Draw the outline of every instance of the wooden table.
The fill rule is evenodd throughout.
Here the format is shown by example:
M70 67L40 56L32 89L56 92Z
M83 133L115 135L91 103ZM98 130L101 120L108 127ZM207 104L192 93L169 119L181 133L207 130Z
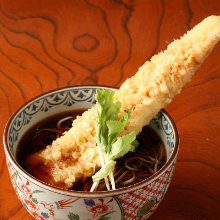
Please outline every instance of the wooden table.
M102 84L113 86L118 86L128 77L132 76L143 62L150 59L152 55L166 48L167 44L184 33L207 16L214 14L220 14L220 1L216 0L163 0L116 0L112 1L108 0L78 0L74 1L66 0L16 0L1 0L0 5L0 121L1 135L8 119L22 104L39 94L53 89L71 85ZM181 146L174 176L166 197L158 209L150 219L159 220L213 220L220 219L220 113L220 44L218 44L212 53L193 78L167 108L168 111L176 121L180 134ZM32 219L17 198L11 185L5 161L2 145L0 151L0 220L28 220Z

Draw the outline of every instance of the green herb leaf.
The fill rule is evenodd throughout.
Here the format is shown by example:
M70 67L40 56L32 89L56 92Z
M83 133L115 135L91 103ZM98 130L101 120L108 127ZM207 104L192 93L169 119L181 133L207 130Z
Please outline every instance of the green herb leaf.
M115 92L110 90L103 90L97 89L95 98L98 104L98 113L100 118L104 117L107 120L111 119L113 120L118 118L118 113L121 107L121 103L119 102L114 103L113 100Z
M118 121L116 121L110 120L106 122L108 129L108 143L109 145L113 144L113 140L115 142L114 140L117 136L119 134L123 131L126 125L130 115L130 112L126 111L122 119Z
M133 132L130 133L121 137L117 138L117 140L112 146L111 151L109 155L109 159L114 160L118 158L122 157L127 153L130 151L134 151L136 146L137 146L137 142L135 142L136 136L137 135Z
M108 90L102 90L98 89L96 93L95 100L96 98L98 110L99 121L96 126L97 140L98 140L97 143L101 148L107 148L108 144L108 129L107 124L106 124L108 120L117 120L118 118L118 113L121 107L121 103L119 102L114 103L113 100L114 95L114 91ZM104 149L102 150L106 150L108 149Z
M96 136L96 141L98 146L101 151L99 151L100 157L102 160L102 167L92 178L94 183L91 189L92 192L97 186L100 180L105 178L106 185L108 186L108 174L110 179L113 190L115 188L114 179L112 172L116 163L114 160L118 158L123 156L128 152L134 150L138 143L135 139L136 139L136 133L131 133L118 138L118 136L124 129L127 124L128 120L130 116L130 111L125 111L124 116L120 119L118 115L122 104L119 102L114 102L114 91L108 90L103 90L97 89L95 98L97 103L97 108L99 120L95 122Z
M130 144L132 144L135 149L138 145L140 143L136 140L135 140Z
M124 127L122 122L121 121L117 121L109 120L108 122L107 120L107 124L106 122L108 129L108 144L111 144L112 142L121 131L123 131Z

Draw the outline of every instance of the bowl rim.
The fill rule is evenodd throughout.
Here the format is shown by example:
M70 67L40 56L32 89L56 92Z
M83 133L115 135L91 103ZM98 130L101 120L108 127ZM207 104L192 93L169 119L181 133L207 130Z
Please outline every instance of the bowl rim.
M59 92L66 89L70 90L76 88L95 88L93 89L101 88L114 89L114 90L118 89L117 87L101 85L78 85L72 86L64 87L48 91L37 96L33 98L26 102L13 113L9 119L5 127L3 134L3 142L5 153L7 158L18 172L21 175L29 181L40 187L52 192L63 195L72 197L89 198L98 198L105 197L114 196L130 192L141 188L151 183L165 172L175 160L177 156L179 149L179 133L176 125L174 121L167 111L163 109L161 110L169 119L172 125L174 132L175 141L174 145L174 149L170 157L162 168L157 172L145 180L130 186L125 187L111 191L84 192L80 191L73 191L67 190L52 186L34 177L23 169L18 163L13 156L10 151L7 139L9 126L10 126L12 121L19 111L27 105L34 101L34 100L44 96L55 92Z

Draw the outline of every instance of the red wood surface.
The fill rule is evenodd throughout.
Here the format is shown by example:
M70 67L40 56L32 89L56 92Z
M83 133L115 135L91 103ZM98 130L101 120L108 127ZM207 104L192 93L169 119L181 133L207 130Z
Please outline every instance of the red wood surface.
M104 0L64 0L0 0L0 128L1 134L10 115L14 112L24 103L35 96L50 90L70 85L103 84L113 86L118 86L128 77L132 76L142 64L154 54L164 49L173 39L178 37L206 17L213 14L220 15L220 1L216 0ZM220 44L218 44L210 56L198 71L190 83L185 86L181 94L177 96L167 108L168 111L176 121L180 134L181 146L174 176L166 197L158 209L150 219L155 220L213 220L220 219L220 113ZM32 219L16 197L9 178L2 146L0 146L0 220L28 220Z

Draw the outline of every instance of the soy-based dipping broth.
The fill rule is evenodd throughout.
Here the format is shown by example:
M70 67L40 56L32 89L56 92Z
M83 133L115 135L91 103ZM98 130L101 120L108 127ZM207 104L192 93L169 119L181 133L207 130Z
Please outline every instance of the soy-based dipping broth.
M135 151L127 153L124 157L117 160L116 168L114 172L116 187L117 188L125 187L139 182L144 180L160 170L165 163L167 158L165 147L161 139L153 129L149 126L145 126L142 131L137 137L139 144ZM55 115L39 122L25 133L19 142L16 154L16 158L21 167L33 176L42 181L56 187L65 189L65 185L56 183L52 177L47 167L42 166L37 169L30 170L25 164L25 159L34 152L36 152L45 149L47 145L51 145L52 141L61 136L63 132L68 131L72 125L72 121L77 117L75 116L80 115L86 110L77 110L75 111L67 112ZM87 178L85 179L81 179L76 182L70 190L85 191L89 191L92 185L92 178ZM106 190L104 181L101 181L97 190L102 191ZM53 165L51 161L51 170Z

